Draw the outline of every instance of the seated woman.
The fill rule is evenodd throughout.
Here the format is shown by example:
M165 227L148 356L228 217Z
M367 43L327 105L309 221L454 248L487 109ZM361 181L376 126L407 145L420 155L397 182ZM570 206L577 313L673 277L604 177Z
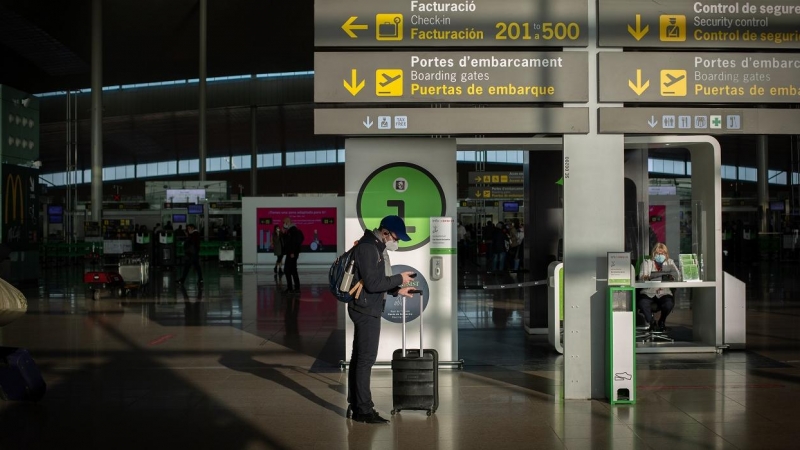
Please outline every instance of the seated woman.
M674 307L674 298L671 289L654 286L654 287L639 290L637 303L652 331L664 330L666 318ZM653 280L672 281L682 281L680 270L673 260L669 258L669 253L666 245L662 243L657 243L652 250L652 258L642 261L639 274L640 280L645 281ZM661 313L657 324L650 306L654 301Z

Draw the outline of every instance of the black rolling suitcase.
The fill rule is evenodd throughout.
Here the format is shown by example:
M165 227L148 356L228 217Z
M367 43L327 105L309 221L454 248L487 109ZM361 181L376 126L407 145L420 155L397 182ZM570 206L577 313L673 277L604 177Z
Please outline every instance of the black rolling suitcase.
M422 293L417 291L420 295L420 349L407 350L405 314L406 298L402 298L403 329L402 338L402 348L394 351L392 358L392 388L393 404L392 415L403 410L426 410L428 416L436 412L439 403L438 396L438 352L434 349L423 349L422 335L423 331L423 300Z
M46 391L46 385L39 369L28 351L20 348L0 347L0 396L3 400L26 401L38 401L43 397Z

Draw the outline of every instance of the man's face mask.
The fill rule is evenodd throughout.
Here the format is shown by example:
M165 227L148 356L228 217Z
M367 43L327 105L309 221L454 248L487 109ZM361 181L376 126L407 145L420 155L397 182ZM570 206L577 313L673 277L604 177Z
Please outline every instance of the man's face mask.
M388 251L397 251L399 248L399 244L391 235L391 233L383 233L384 235L384 242Z

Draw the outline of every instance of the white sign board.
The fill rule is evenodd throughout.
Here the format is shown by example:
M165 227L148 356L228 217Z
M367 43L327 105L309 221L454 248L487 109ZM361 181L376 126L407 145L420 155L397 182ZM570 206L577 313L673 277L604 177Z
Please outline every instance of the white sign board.
M608 286L630 286L632 281L631 272L631 260L629 252L608 252Z

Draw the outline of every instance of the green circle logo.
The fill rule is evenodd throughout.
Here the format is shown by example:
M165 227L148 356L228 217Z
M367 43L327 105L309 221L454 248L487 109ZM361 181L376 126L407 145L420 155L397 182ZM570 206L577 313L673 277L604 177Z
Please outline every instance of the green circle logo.
M408 163L393 163L381 167L369 175L359 190L357 202L357 215L362 228L371 230L378 227L382 218L388 215L399 215L404 221L411 241L399 243L399 251L410 251L421 247L428 243L430 236L430 217L444 216L446 209L446 202L443 189L431 173L419 166Z

